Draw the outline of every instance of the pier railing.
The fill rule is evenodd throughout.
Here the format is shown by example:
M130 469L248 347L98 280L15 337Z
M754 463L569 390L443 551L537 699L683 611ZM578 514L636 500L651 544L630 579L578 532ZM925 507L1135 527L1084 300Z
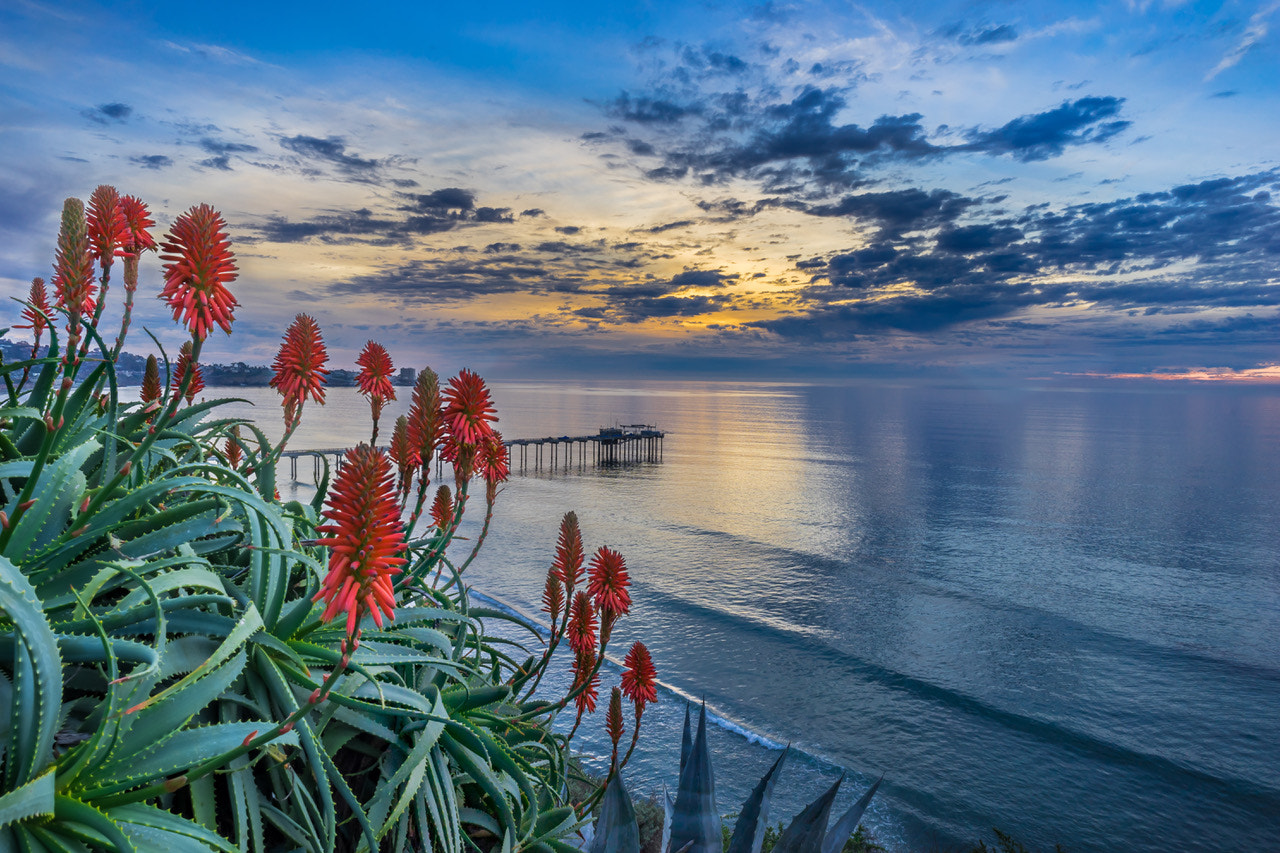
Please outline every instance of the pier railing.
M542 469L545 462L549 471L567 470L576 463L579 468L662 462L666 431L647 423L603 428L593 435L511 439L503 442L510 450L510 468L515 473ZM283 451L282 458L289 458L292 479L297 482L298 460L303 457L312 457L314 477L319 477L322 459L333 457L335 470L340 470L348 448L317 448ZM442 462L437 457L436 461L438 475L442 469Z

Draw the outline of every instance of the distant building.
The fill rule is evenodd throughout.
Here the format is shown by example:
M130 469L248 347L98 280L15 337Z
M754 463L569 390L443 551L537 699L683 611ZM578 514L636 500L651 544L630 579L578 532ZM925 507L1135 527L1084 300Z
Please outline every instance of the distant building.
M404 367L399 370L396 384L404 386L413 386L416 381L416 372L414 368L410 367Z

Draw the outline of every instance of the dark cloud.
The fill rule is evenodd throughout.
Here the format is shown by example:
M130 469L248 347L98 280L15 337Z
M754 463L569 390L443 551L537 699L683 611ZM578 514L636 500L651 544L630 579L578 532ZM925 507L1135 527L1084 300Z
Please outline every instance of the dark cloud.
M964 197L950 191L937 189L927 192L918 188L848 195L833 203L797 207L813 215L828 217L852 217L873 223L879 227L884 236L897 236L909 232L935 228L951 223L976 204L974 199Z
M364 243L378 245L409 242L415 237L446 232L462 226L485 223L505 224L515 222L510 208L500 207L476 206L474 193L464 189L449 187L426 193L400 193L399 197L406 203L397 208L398 215L375 215L368 209L349 211L331 211L308 220L292 221L284 217L269 217L265 223L248 227L260 233L263 239L273 242L303 242L311 240L334 244Z
M690 227L697 223L692 220L680 220L661 224L645 229L646 233L657 234L672 230Z
M80 111L82 116L98 124L121 123L127 120L133 114L133 108L127 104L116 102L100 105Z
M967 200L930 193L876 194L848 197L834 213L869 216L882 227L879 236L864 248L796 261L796 269L811 276L813 286L804 294L811 308L802 314L760 323L760 327L788 337L837 338L873 333L878 329L926 332L979 320L1007 317L1026 308L1081 304L1147 316L1280 305L1280 289L1274 273L1280 256L1280 211L1271 194L1280 187L1280 171L1215 179L1109 202L1069 206L1058 211L1039 205L1013 220L971 221L977 210ZM848 303L851 296L873 297Z
M626 121L642 124L673 124L689 116L697 115L703 110L700 106L678 104L670 100L645 96L633 97L626 91L604 105L606 115Z
M696 316L718 310L726 306L732 300L726 295L692 296L669 296L629 295L612 299L606 306L581 308L575 311L575 315L585 318L610 321L618 323L633 323L653 319Z
M578 234L582 229L578 226L558 226L553 229L559 233L571 236Z
M209 137L205 137L199 140L200 147L210 154L214 156L258 152L258 147L250 144L229 142Z
M1070 145L1105 142L1129 127L1131 122L1115 119L1125 99L1112 97L1085 97L1072 102L1065 102L1056 108L1045 112L1019 117L992 131L970 131L968 148L991 154L1008 154L1024 162L1048 159L1060 155Z
M521 245L517 243L494 242L485 246L484 252L489 254L500 253L509 253L521 251Z
M463 301L489 295L519 292L571 292L580 288L580 283L561 275L553 275L548 267L528 259L494 255L471 258L437 259L419 259L396 265L390 265L376 272L354 277L328 286L327 291L330 295L399 300L415 302Z
M230 157L226 155L208 158L199 162L199 165L210 168L226 171L232 171L230 164Z
M545 210L538 208L531 208L521 211L520 216L525 217L540 217L545 215Z
M174 161L169 157L165 155L145 155L131 157L129 161L144 168L155 170L171 167Z
M298 135L280 139L281 146L307 159L332 164L348 175L369 178L383 165L379 160L361 158L347 153L345 138L334 136L322 138L304 135Z

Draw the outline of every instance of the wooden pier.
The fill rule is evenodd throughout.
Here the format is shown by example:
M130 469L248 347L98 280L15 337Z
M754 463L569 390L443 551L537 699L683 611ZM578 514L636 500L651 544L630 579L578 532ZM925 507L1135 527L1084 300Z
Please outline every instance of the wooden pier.
M505 440L510 453L511 472L524 472L530 469L541 470L545 461L549 471L568 470L576 462L578 468L615 466L642 463L657 463L662 461L665 432L654 425L633 424L600 429L595 435L551 437ZM312 457L313 477L319 479L322 459L333 457L335 470L341 470L342 461L349 448L321 448L301 450L285 450L281 457L289 459L292 480L297 481L299 457ZM438 475L443 465L437 457L436 462Z

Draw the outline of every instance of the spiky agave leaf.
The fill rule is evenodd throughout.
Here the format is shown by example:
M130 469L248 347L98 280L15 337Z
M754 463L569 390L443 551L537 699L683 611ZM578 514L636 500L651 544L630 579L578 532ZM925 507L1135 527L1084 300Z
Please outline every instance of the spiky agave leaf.
M690 715L690 707L686 703L686 711L683 725L680 764L680 775L683 775L685 767L692 749L693 742Z
M774 853L820 853L826 833L826 827L830 812L839 788L844 778L844 774L823 794L811 803L796 817L779 838L774 848Z
M587 853L639 853L640 845L637 820L632 800L614 763L614 771L603 795L592 841Z
M838 853L856 829L866 809L883 779L882 775L855 804L851 806L831 827L822 843L821 853Z
M782 766L789 752L789 745L767 773L763 776L741 808L728 849L727 853L760 853L765 829L768 825L768 809L773 790L781 773Z
M689 853L723 853L721 822L715 799L714 782L706 730L706 711L704 702L701 709L697 731L692 743L689 755L681 771L672 823L670 850L677 851L687 848Z

